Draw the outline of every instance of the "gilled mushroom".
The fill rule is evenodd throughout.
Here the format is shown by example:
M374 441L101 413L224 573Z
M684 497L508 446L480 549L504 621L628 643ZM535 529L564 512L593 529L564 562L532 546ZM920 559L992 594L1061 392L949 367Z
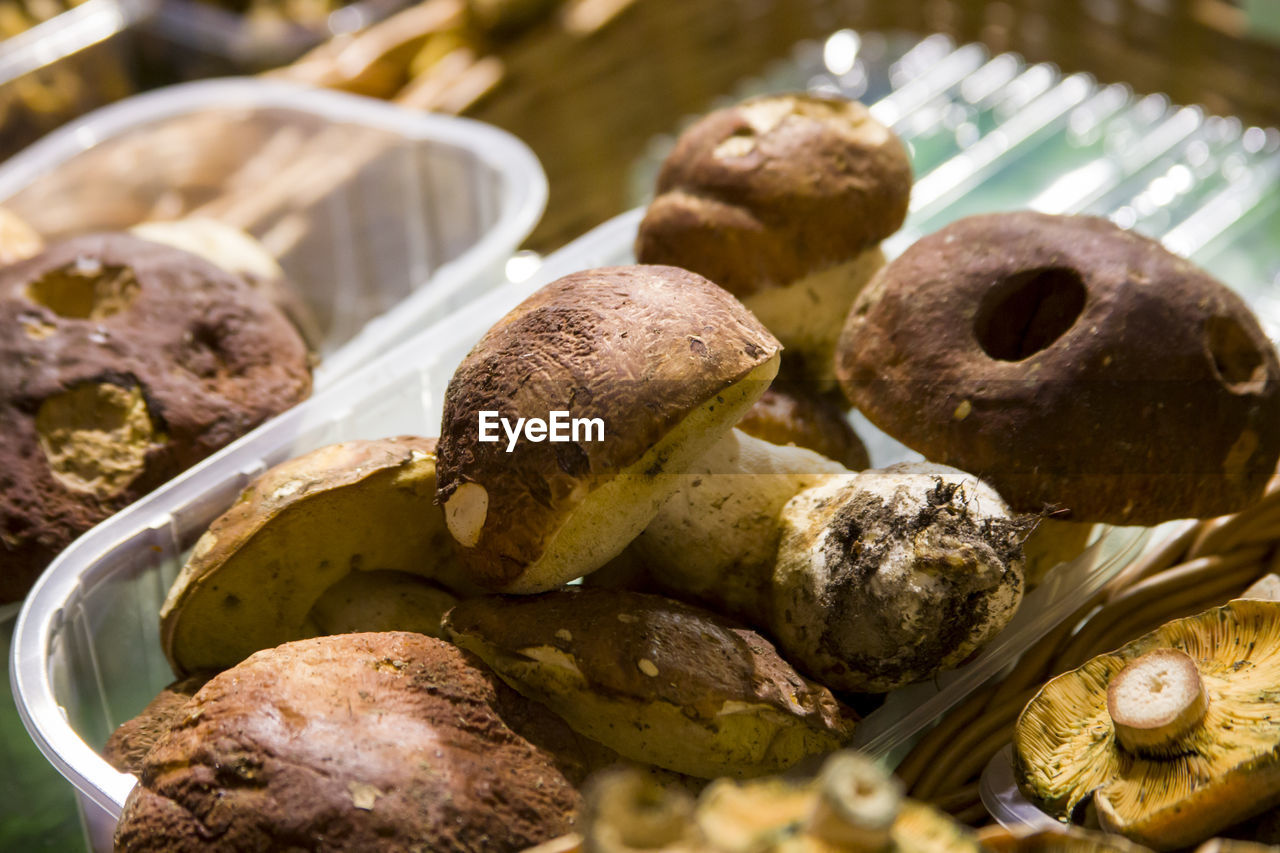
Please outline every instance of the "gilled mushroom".
M1280 703L1274 686L1280 681L1280 602L1238 599L1212 611L1174 621L1129 644L1050 681L1023 711L1015 730L1015 770L1021 791L1052 815L1066 821L1090 795L1102 827L1160 851L1193 845L1229 826L1280 804Z
M541 289L492 327L456 370L446 393L439 453L439 499L463 560L477 582L499 591L528 593L550 589L595 570L614 557L645 527L678 483L674 475L684 471L728 431L773 379L778 366L778 342L731 295L695 274L669 267L637 266L593 270L570 275ZM537 417L545 428L553 411L567 412L570 419L586 423L588 432L549 441L545 430L509 443L492 422L494 440L482 439L482 412L518 425Z
M183 708L179 718L142 761L140 780L127 801L114 837L117 851L285 850L388 851L420 848L443 852L518 851L571 830L580 799L560 757L543 744L558 741L564 723L526 702L464 652L444 642L408 632L314 637L260 652L206 683Z
M757 775L780 771L807 757L838 749L852 735L854 716L826 688L803 679L762 636L706 611L661 597L616 590L560 590L538 596L472 598L458 604L446 617L446 627L453 641L476 654L523 694L547 705L581 733L634 760L702 778Z
M296 639L354 630L416 630L438 634L439 618L460 593L470 589L455 560L454 545L435 500L435 439L403 437L370 441L354 441L328 446L273 467L251 484L201 538L170 589L161 611L161 639L171 664L178 674L228 668L256 651Z
M842 321L857 293L884 262L878 243L898 229L906 216L911 184L911 166L901 142L861 104L836 97L807 94L767 95L709 114L683 133L661 168L655 197L639 229L635 252L639 262L669 264L698 272L735 294L787 347L786 362L802 361L804 366L788 373L833 380L832 356Z

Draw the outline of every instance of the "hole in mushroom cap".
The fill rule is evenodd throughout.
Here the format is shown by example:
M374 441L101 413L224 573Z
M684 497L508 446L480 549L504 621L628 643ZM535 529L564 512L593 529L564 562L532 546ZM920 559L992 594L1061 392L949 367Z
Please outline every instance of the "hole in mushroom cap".
M122 492L144 469L148 452L156 440L156 431L140 388L127 388L111 383L86 383L45 399L37 412L35 422L38 440L55 478L67 488L92 493L101 500Z
M1266 366L1261 352L1242 325L1235 318L1214 316L1208 319L1205 326L1206 347L1213 368L1220 381L1232 392L1241 394L1262 392L1267 378Z
M1021 361L1049 347L1070 329L1083 310L1088 292L1079 273L1071 268L1049 267L1023 271L1001 280L984 295L975 319L974 332L978 343L990 357L1005 361Z
M139 291L139 285L131 269L120 266L104 266L98 259L83 257L70 264L48 271L27 285L26 297L33 302L48 308L60 316L81 319L99 320L127 309Z

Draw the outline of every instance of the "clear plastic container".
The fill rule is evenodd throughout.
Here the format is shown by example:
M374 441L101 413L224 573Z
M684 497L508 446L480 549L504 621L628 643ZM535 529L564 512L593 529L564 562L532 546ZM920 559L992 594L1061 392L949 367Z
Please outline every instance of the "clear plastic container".
M278 259L318 322L320 364L315 374L316 390L471 300L480 289L501 280L504 264L538 219L546 202L546 179L532 151L508 133L471 120L421 114L359 96L254 79L229 79L177 85L140 95L85 116L0 165L0 202L50 238L104 229L124 229L145 220L204 214L240 227L259 237Z
M138 25L154 11L158 0L88 0L0 43L0 162L49 131L78 116L134 93L138 88L136 53Z
M114 727L137 712L171 676L160 648L157 612L166 590L198 535L266 467L333 441L404 434L437 435L444 389L457 363L491 324L538 286L577 269L627 262L641 212L637 209L603 225L548 258L534 278L500 286L188 472L84 536L60 557L33 590L19 619L11 663L19 711L38 746L80 792L96 844L104 845L134 779L111 769L96 752ZM1232 226L1200 214L1226 193L1243 192L1245 175L1265 173L1277 142L1235 126L1224 126L1161 101L1135 101L1123 87L1100 88L1083 75L1062 79L1054 69L929 39L886 60L892 93L878 100L875 109L901 129L917 154L921 191L914 206L907 233L969 212L1027 205L1070 212L1107 198L1117 212L1132 206L1139 225L1154 223L1162 211L1168 222L1154 233L1181 233L1208 263L1232 256ZM1027 597L1015 621L966 667L896 692L862 726L856 743L893 762L921 730L1016 659L1023 650L1073 611L1140 549L1147 530L1104 527L1091 548L1078 559L1055 569L1044 585ZM1201 132L1210 155L1239 153L1242 159L1231 170L1201 169L1201 195L1163 183L1154 207L1141 198L1176 162L1133 155L1093 183L1062 182L1077 169L1099 170L1129 149L1115 147L1110 133L1189 117L1190 134ZM1003 154L993 142L974 154L966 130L945 141L916 110L945 114L948 99L976 99L957 120L971 118L988 133L1006 131ZM913 455L859 419L874 464L886 464ZM1233 220L1265 210L1266 203L1240 205ZM1023 117L1044 96L1051 99L1030 113L1044 128ZM921 133L931 134L928 159ZM1002 190L984 195L988 184Z

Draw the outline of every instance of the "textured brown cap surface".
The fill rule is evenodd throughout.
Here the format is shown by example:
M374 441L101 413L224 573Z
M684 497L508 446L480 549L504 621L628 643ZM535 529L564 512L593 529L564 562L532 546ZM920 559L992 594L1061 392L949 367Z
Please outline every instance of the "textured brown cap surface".
M382 850L485 851L521 850L569 830L580 799L551 756L516 730L559 725L518 696L461 650L441 641L409 633L339 635L295 642L259 653L210 681L191 701L169 735L150 752L116 831L117 850Z
M78 534L309 394L311 384L306 347L288 320L243 280L191 254L125 235L94 235L57 243L38 256L0 270L0 433L6 437L0 456L0 601L19 599L46 564Z
M837 367L845 392L877 426L935 461L960 467L990 481L1015 510L1033 512L1061 506L1076 520L1146 525L1177 517L1206 517L1237 511L1260 495L1280 456L1280 368L1274 348L1243 301L1217 281L1153 241L1100 219L1023 212L970 217L919 241L880 273L855 304L843 333Z
M669 264L696 271L741 297L788 282L849 259L898 230L906 216L911 184L911 167L904 147L893 133L873 118L862 103L801 93L761 97L709 114L683 133L660 171L656 197L640 226L635 255L643 263Z
M673 267L633 266L590 270L567 276L539 290L491 328L456 370L446 393L438 459L438 498L449 512L449 501L462 486L476 483L487 494L487 510L475 544L461 551L477 582L498 590L510 588L542 556L549 540L590 494L640 459L698 410L714 411L721 394L776 357L780 344L733 296L697 275ZM600 418L604 425L604 440L532 443L522 439L512 454L505 441L479 442L478 417L480 411L496 411L513 422L519 417L547 418L552 410L568 411L573 418ZM651 481L666 473L670 460L658 459L634 479ZM725 433L737 418L726 405ZM716 432L692 439L710 446Z

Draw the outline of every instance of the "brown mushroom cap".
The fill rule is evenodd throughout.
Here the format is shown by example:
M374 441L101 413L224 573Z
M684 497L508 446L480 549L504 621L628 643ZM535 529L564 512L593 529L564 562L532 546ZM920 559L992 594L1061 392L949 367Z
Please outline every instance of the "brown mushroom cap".
M548 705L578 731L630 758L698 777L758 775L782 770L805 757L835 750L852 735L853 715L825 688L804 679L758 634L698 608L656 596L617 590L562 590L538 596L473 598L459 603L446 618L446 627L456 643L474 652L522 693Z
M810 449L842 464L853 471L871 467L867 450L847 419L844 411L831 397L799 383L775 381L753 405L739 422L737 428L748 434L777 445L793 445Z
M440 509L434 505L436 439L403 437L329 445L271 468L245 490L229 510L211 524L175 580L161 610L161 640L175 673L225 669L258 650L327 632L323 623L331 621L330 628L350 628L354 610L324 597L334 586L359 584L350 576L388 571L419 575L455 589L466 589ZM416 622L390 626L372 603L363 616L378 619L363 629L417 628Z
M489 851L520 850L568 831L580 799L552 755L530 741L527 729L534 722L555 727L556 720L534 720L533 708L467 655L448 643L409 633L346 634L295 642L258 653L207 683L186 706L182 717L144 760L140 783L129 797L115 835L117 851L268 850L272 849Z
M1231 825L1280 804L1280 706L1275 689L1280 680L1280 602L1237 599L1205 613L1173 621L1113 652L1097 657L1047 683L1022 712L1014 732L1014 771L1023 794L1056 818L1067 820L1082 801L1091 796L1104 828L1159 850L1191 846ZM1175 650L1194 661L1206 706L1203 716L1189 728L1179 718L1166 730L1171 742L1162 743L1156 754L1147 755L1146 741L1139 741L1137 753L1121 744L1109 708L1109 686L1129 667L1149 659L1156 650ZM1158 683L1149 688L1154 705L1166 688Z
M990 481L1015 510L1032 512L1064 506L1075 520L1133 524L1233 513L1257 499L1280 458L1280 360L1244 302L1224 286L1156 242L1097 218L1020 212L969 217L919 241L882 271L849 313L836 369L847 395L878 427L934 460L968 470Z
M675 476L730 429L776 374L779 344L734 297L696 274L670 267L634 266L591 270L567 276L541 289L492 327L456 370L446 393L439 456L439 500L476 582L501 591L533 592L552 588L603 566L640 532L675 486ZM572 418L601 419L604 439L536 443L521 439L510 453L506 441L479 441L479 412L494 411L513 422L522 417L547 419L551 411L568 411Z
M764 96L709 114L683 133L660 170L656 197L639 229L635 254L642 263L670 264L698 272L742 298L851 259L896 231L906 218L912 170L905 149L895 135L856 101L806 94Z
M0 455L0 548L5 558L0 577L0 602L18 599L41 569L77 535L234 439L304 398L311 389L306 347L286 318L241 279L192 254L125 235L96 235L64 241L28 260L0 269L0 432L5 438Z

